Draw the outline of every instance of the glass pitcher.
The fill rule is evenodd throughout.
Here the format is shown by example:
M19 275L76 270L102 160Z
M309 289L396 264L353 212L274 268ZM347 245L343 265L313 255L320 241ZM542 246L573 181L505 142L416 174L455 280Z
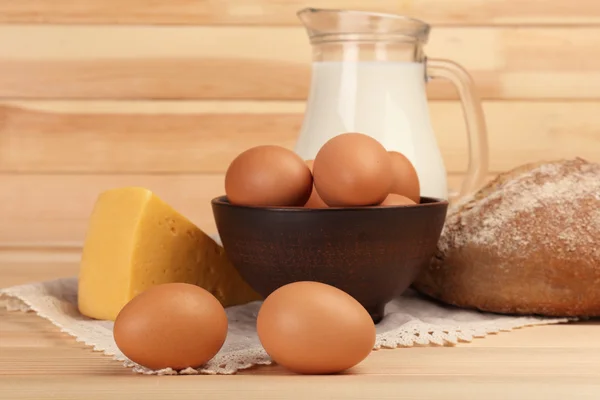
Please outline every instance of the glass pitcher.
M425 22L403 16L357 11L307 8L298 12L298 16L306 28L313 51L312 78L304 119L295 150L303 159L313 159L322 145L332 137L345 132L360 132L374 137L388 150L399 151L409 158L416 168L421 184L421 195L446 199L454 197L448 190L446 169L431 125L426 95L425 83L430 79L442 78L450 80L457 88L462 103L468 136L469 162L465 180L457 194L461 196L474 191L486 177L488 165L488 150L486 129L481 105L470 76L462 67L452 61L426 58L422 47L427 41L430 28Z

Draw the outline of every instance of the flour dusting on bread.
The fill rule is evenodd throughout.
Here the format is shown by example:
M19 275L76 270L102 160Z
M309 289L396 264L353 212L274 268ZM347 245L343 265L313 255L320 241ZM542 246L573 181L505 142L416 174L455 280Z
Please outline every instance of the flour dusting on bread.
M495 189L482 201L475 201L475 195L465 200L449 211L447 222L439 246L442 252L454 247L464 245L467 240L473 245L491 246L500 252L507 254L526 251L533 241L543 240L544 244L560 252L563 247L556 245L559 240L567 251L599 251L600 246L589 247L600 232L600 207L594 207L593 203L600 202L600 165L589 163L581 159L575 159L542 164L507 181L502 177L487 186ZM534 216L541 212L551 212L555 219L553 224L542 223ZM511 235L502 234L506 231L511 231ZM581 210L585 207L590 207L588 211Z

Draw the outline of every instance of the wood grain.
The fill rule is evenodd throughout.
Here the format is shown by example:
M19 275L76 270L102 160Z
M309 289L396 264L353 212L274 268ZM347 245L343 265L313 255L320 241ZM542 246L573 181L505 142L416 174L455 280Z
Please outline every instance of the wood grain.
M81 253L80 249L56 249L44 252L29 249L21 252L20 259L15 259L13 252L0 248L0 288L14 286L29 283L33 281L42 281L77 276L79 271L81 257ZM1 354L4 340L0 334L0 352ZM6 324L8 318L3 318L1 325ZM0 366L0 376L4 372ZM38 256L44 254L44 259Z
M28 246L26 247L76 247L82 245L90 214L97 197L101 191L111 188L126 186L142 186L150 189L208 233L216 232L210 203L210 199L224 194L224 178L222 174L167 174L163 175L149 174L128 175L88 174L75 175L71 174L0 174L0 238L0 247ZM450 175L448 179L451 187L458 188L462 179L462 175Z
M301 104L266 104L254 112L252 103L247 103L249 111L227 111L227 104L173 102L162 107L160 103L149 101L144 103L115 102L107 105L72 102L67 104L70 109L60 105L55 109L53 104L42 104L41 108L27 104L0 106L0 112L4 123L0 125L0 171L11 172L98 172L111 173L176 172L185 173L208 172L224 172L233 158L246 149L261 144L275 144L293 148L302 121Z
M444 0L377 0L367 4L362 0L322 0L317 3L303 0L222 0L218 1L200 0L162 0L149 3L143 0L78 0L76 4L69 0L0 0L0 22L19 23L114 24L190 24L221 25L297 25L296 11L305 7L340 8L395 13L422 19L436 25L575 25L600 24L600 6L596 0L577 0L576 5L562 0L519 0L517 7L514 0L455 0L451 2Z
M474 376L453 374L449 371L443 375L380 374L376 375L355 374L348 376L310 377L290 376L250 376L242 375L229 377L211 376L181 378L177 377L139 377L125 374L116 376L113 367L96 362L91 365L85 365L85 370L92 370L89 374L78 373L76 369L66 370L64 374L47 374L57 368L49 364L36 373L11 376L0 376L0 388L12 400L31 400L54 399L58 392L61 400L105 400L133 398L148 400L163 400L165 396L183 400L205 398L224 400L262 400L266 398L297 400L309 399L344 400L383 399L406 400L417 398L425 400L442 400L446 399L479 400L476 390L491 394L485 398L492 400L513 399L542 400L561 400L567 398L575 398L579 400L597 400L599 389L596 376L568 376L523 374L519 376L498 374L492 372ZM480 351L474 359L485 364L492 352ZM403 363L402 355L389 354L390 362ZM576 370L585 370L585 362L577 365ZM560 364L561 354L552 358L556 363ZM55 358L44 355L50 364Z
M107 99L241 99L305 100L310 80L310 47L302 29L297 27L205 27L64 26L3 25L0 29L0 97L10 98ZM600 99L600 60L592 56L600 45L600 28L537 28L443 27L434 30L426 50L430 57L450 58L464 65L472 73L482 97L488 99ZM433 99L456 99L456 90L446 82L435 80L428 85L429 97Z
M250 147L267 143L293 148L301 125L305 106L303 102L255 102L97 101L26 101L0 103L0 172L37 173L116 173L223 173L233 158ZM489 130L490 172L504 171L529 162L578 156L600 163L600 102L504 102L491 101L483 103ZM466 170L468 157L466 136L460 103L450 101L435 101L430 103L431 118L448 172L461 173Z

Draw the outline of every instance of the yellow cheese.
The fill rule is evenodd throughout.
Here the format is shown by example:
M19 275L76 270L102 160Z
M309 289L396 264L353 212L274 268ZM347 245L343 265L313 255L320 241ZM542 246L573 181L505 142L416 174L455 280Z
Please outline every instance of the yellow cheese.
M135 187L108 190L99 196L92 213L82 255L78 294L78 307L82 314L95 319L114 320L122 307L136 295L154 285L173 282L182 282L196 284L211 292L226 307L261 299L243 280L227 259L221 247L183 216L178 213L149 190Z

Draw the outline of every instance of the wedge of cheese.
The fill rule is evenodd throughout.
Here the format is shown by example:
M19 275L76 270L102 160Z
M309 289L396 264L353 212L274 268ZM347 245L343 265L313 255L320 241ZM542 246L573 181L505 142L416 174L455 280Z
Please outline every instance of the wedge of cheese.
M99 196L92 213L82 255L78 293L78 307L82 314L95 319L114 320L122 307L135 296L152 286L165 283L180 282L196 284L211 292L225 307L246 303L261 298L243 280L228 260L222 248L192 223L147 189L136 187L110 189Z

